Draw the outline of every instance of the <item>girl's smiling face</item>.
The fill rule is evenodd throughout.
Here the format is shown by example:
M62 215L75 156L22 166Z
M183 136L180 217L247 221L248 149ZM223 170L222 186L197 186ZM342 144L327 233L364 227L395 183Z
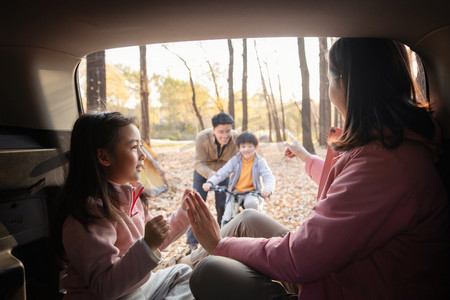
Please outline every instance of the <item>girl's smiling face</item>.
M142 149L142 142L139 130L135 125L131 124L118 129L118 141L115 147L115 153L110 153L103 149L98 149L98 154L100 163L105 166L108 180L116 183L123 184L135 182L139 180L144 163L146 157Z

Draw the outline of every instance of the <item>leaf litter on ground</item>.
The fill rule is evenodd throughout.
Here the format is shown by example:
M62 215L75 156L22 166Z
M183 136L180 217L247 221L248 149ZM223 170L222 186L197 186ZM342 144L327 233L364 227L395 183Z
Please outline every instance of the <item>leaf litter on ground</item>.
M269 199L265 201L264 212L285 226L290 230L294 231L308 218L316 200L318 186L306 173L304 169L304 164L299 158L288 158L284 156L284 145L274 143L261 143L258 150L258 154L265 158L276 180L276 186L275 190ZM161 214L167 218L176 210L181 201L181 197L185 189L192 189L195 147L176 147L156 147L152 149L155 153L159 164L164 173L169 185L167 191L151 199L149 207L150 214L155 216ZM189 251L186 241L186 234L183 235L162 252L162 259L158 268L163 268L173 265ZM214 216L216 215L213 193L208 193L207 204ZM316 147L317 155L323 158L326 152L325 148Z

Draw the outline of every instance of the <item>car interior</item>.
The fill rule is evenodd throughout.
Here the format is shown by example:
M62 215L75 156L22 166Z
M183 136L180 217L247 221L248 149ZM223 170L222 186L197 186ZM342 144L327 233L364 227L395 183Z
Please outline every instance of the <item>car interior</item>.
M397 40L407 45L420 56L426 73L427 91L435 119L442 129L443 151L438 168L446 185L450 186L450 5L447 0L425 1L414 0L410 1L389 0L369 1L296 0L272 1L268 0L188 1L171 0L165 1L115 1L80 0L76 1L12 1L5 6L0 23L0 137L0 299L61 299L59 280L61 269L52 250L50 231L55 199L64 183L71 129L78 116L84 113L76 73L81 60L89 53L111 48L169 42L235 38L278 37L379 37Z

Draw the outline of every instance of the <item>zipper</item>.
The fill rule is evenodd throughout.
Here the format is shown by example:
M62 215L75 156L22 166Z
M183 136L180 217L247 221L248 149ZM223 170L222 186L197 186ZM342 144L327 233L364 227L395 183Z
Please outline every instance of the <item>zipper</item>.
M133 202L130 210L130 217L136 216L135 215L139 212L135 212L133 215L133 210L137 201L137 200L140 196L142 193L144 189L144 187L143 186L137 195L136 197L136 189L134 189L132 194L133 198Z

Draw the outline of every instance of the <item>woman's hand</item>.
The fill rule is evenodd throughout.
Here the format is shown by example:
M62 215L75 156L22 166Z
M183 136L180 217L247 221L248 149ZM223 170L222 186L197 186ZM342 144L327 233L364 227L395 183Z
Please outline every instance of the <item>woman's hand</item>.
M158 215L147 222L145 227L144 240L150 248L154 251L159 248L164 241L170 233L170 228L167 222L162 215Z
M293 135L289 132L288 133L288 134L292 142L290 143L286 142L284 143L285 147L285 156L292 158L296 156L300 158L303 162L305 162L311 154L307 151L301 143L297 141Z
M187 202L189 207L188 212L189 221L190 221L193 232L196 238L206 251L211 254L213 253L217 245L221 239L220 227L199 194L195 192L188 194L187 198Z

